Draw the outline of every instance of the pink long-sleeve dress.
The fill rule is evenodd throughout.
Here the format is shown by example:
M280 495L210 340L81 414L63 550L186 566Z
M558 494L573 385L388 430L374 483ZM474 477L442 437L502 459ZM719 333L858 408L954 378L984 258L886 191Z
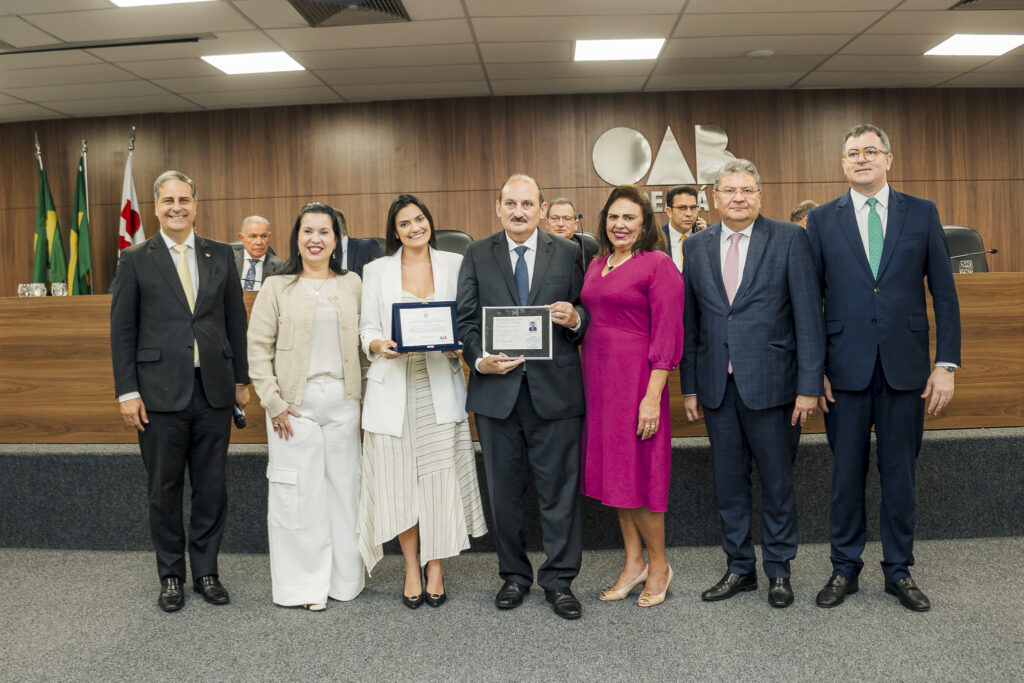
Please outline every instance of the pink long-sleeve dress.
M623 508L645 507L654 512L666 512L671 463L671 427L668 384L661 395L660 422L655 437L643 442L637 435L638 411L653 369L674 369L682 358L684 283L670 256L660 251L640 252L602 277L607 257L594 258L586 272L581 299L591 318L582 346L582 364L587 411L582 442L581 492L609 506Z

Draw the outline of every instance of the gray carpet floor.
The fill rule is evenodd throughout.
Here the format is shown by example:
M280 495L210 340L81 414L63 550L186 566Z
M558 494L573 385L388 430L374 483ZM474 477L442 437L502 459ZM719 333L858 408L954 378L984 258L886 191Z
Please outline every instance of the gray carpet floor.
M154 605L158 590L151 553L0 549L0 681L114 680L281 681L317 680L594 681L617 680L811 681L830 680L901 681L1024 681L1024 572L1024 538L919 541L915 577L934 602L929 614L911 613L882 592L879 544L868 544L860 592L832 611L815 607L814 596L829 575L827 545L803 545L794 566L795 605L782 611L768 607L765 587L721 603L702 603L698 594L719 578L725 564L719 548L672 548L668 553L676 575L666 604L645 611L630 601L602 604L596 593L616 576L622 557L614 551L589 551L574 588L583 602L584 618L572 623L556 618L536 587L521 608L501 613L492 606L498 584L494 554L466 554L446 562L447 605L411 611L400 604L401 558L387 555L361 595L350 603L332 602L323 614L276 607L270 601L269 565L266 555L223 555L220 573L233 598L231 606L212 607L190 592L183 610L165 615Z

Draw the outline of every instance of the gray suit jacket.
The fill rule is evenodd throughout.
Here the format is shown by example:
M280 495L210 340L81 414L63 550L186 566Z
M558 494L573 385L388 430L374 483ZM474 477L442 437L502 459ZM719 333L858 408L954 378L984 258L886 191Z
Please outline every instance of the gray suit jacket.
M758 216L753 226L742 277L732 305L728 301L722 274L721 251L721 222L683 241L685 297L684 316L684 353L680 368L683 394L695 394L702 405L714 409L721 405L728 376L728 362L732 360L734 381L744 403L753 410L765 409L792 402L797 394L821 395L823 390L824 330L820 290L807 235L799 226Z
M272 250L268 249L264 263L263 270L263 279L270 275L281 272L284 268L287 262L274 254ZM248 269L245 261L247 255L243 246L239 244L232 244L234 255L236 270L238 271L240 281Z

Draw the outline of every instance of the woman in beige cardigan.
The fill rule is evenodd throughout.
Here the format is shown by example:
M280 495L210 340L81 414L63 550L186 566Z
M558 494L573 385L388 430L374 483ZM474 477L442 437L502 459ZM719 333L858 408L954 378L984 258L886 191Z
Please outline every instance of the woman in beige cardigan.
M302 208L291 233L289 259L282 273L266 279L252 308L248 336L249 375L268 417L268 523L273 602L283 606L303 606L312 611L325 610L328 596L338 600L352 600L364 587L364 571L359 552L357 528L359 485L359 406L361 378L357 332L361 299L360 277L340 269L340 227L333 208L314 202Z

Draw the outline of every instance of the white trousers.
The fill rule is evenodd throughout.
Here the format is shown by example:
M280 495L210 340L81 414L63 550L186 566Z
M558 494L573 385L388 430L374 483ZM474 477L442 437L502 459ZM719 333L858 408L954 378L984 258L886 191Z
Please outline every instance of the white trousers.
M273 603L286 606L327 602L328 596L337 600L352 600L364 588L365 574L359 550L357 529L360 480L359 402L345 397L345 381L328 378L315 378L307 383L301 405L294 407L302 417L289 416L295 435L286 441L273 432L268 414L268 523Z

